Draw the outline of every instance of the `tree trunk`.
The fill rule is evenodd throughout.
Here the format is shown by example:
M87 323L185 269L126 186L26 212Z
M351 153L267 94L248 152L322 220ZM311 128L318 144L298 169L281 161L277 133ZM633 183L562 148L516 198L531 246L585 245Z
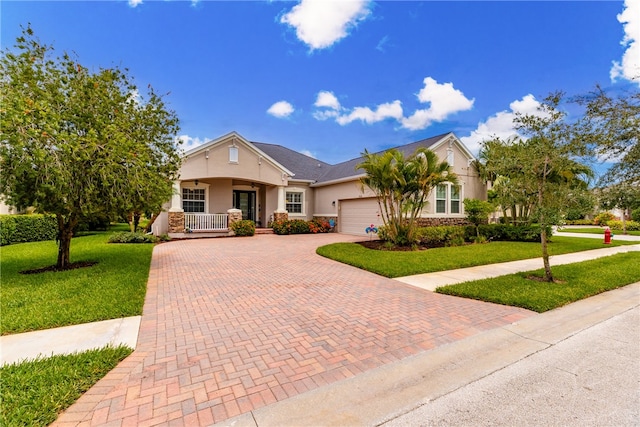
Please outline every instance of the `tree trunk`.
M58 214L57 216L58 226L58 254L56 268L59 270L64 270L69 268L70 262L70 246L73 235L73 229L77 222L72 215L66 222L62 215Z
M542 228L541 229L541 238L542 254L545 273L545 281L550 282L554 282L554 280L551 269L549 259L548 246L546 228L545 226L541 224Z
M153 213L150 218L149 221L143 231L145 233L147 233L151 231L152 230L152 226L160 214L162 212L156 212L158 213Z

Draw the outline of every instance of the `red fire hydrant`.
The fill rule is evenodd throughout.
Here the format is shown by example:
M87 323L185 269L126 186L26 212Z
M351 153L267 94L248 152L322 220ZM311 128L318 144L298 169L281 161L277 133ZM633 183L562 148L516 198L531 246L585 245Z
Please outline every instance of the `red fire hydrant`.
M611 242L611 235L612 237L611 231L609 227L606 227L604 233L604 244L610 244Z

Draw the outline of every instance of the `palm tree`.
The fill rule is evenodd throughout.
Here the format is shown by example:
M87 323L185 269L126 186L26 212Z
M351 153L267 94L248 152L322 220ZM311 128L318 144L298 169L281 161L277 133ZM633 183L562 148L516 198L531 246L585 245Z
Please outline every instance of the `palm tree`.
M426 205L431 189L444 182L457 183L457 177L453 172L447 162L440 162L436 154L426 148L420 148L407 158L401 151L393 149L380 154L363 152L364 160L355 168L364 170L367 175L360 179L363 187L368 187L373 191L377 198L388 239L396 245L409 245L415 243L416 220Z

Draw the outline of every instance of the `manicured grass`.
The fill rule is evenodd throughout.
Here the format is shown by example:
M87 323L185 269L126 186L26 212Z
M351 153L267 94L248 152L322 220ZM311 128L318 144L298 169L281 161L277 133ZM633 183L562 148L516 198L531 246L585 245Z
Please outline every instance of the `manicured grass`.
M557 231L572 233L584 233L599 234L603 235L605 229L600 227L582 227L580 228L563 228ZM640 236L640 231L627 231L628 235ZM623 233L617 230L611 230L614 235L614 239L616 234L622 235Z
M57 356L4 366L0 370L2 385L0 389L0 426L47 426L56 419L59 413L71 405L88 389L133 351L127 347L107 347L106 348L70 355Z
M469 282L436 288L436 292L506 305L521 307L538 312L543 312L610 290L640 281L640 255L636 252L629 252L568 265L554 266L552 270L555 279L564 283L550 283L533 280L527 277L532 276L543 277L543 270L513 274L500 277Z
M485 244L478 244L453 247L437 248L420 251L389 251L368 249L356 243L337 243L324 246L317 249L317 254L387 277L399 277L417 274L483 265L532 258L541 257L541 245L537 243L513 242L492 242ZM606 247L602 242L595 239L578 238L555 236L549 246L549 253L553 255L575 252ZM607 247L639 243L635 242L616 241Z
M71 244L71 262L86 261L96 261L97 265L61 272L51 272L24 275L18 272L49 266L55 264L57 255L57 244L52 241L25 243L1 247L1 261L2 297L0 303L1 316L0 329L2 335L137 315L141 314L144 301L153 245L149 244L107 244L109 232L97 232L74 238Z

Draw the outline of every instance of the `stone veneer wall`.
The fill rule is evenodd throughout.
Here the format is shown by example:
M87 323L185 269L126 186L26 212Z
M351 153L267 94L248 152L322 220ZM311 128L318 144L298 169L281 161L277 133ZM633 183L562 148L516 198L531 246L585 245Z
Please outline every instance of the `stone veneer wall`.
M273 220L275 221L279 221L284 220L284 221L288 220L288 212L277 212L277 211L273 213Z
M184 212L168 212L168 233L185 233L185 217Z
M419 227L436 226L444 226L467 225L473 225L465 218L418 218L417 220Z
M228 211L227 209L228 221L228 228L231 229L231 225L234 223L242 220L242 211L239 209L229 209Z

